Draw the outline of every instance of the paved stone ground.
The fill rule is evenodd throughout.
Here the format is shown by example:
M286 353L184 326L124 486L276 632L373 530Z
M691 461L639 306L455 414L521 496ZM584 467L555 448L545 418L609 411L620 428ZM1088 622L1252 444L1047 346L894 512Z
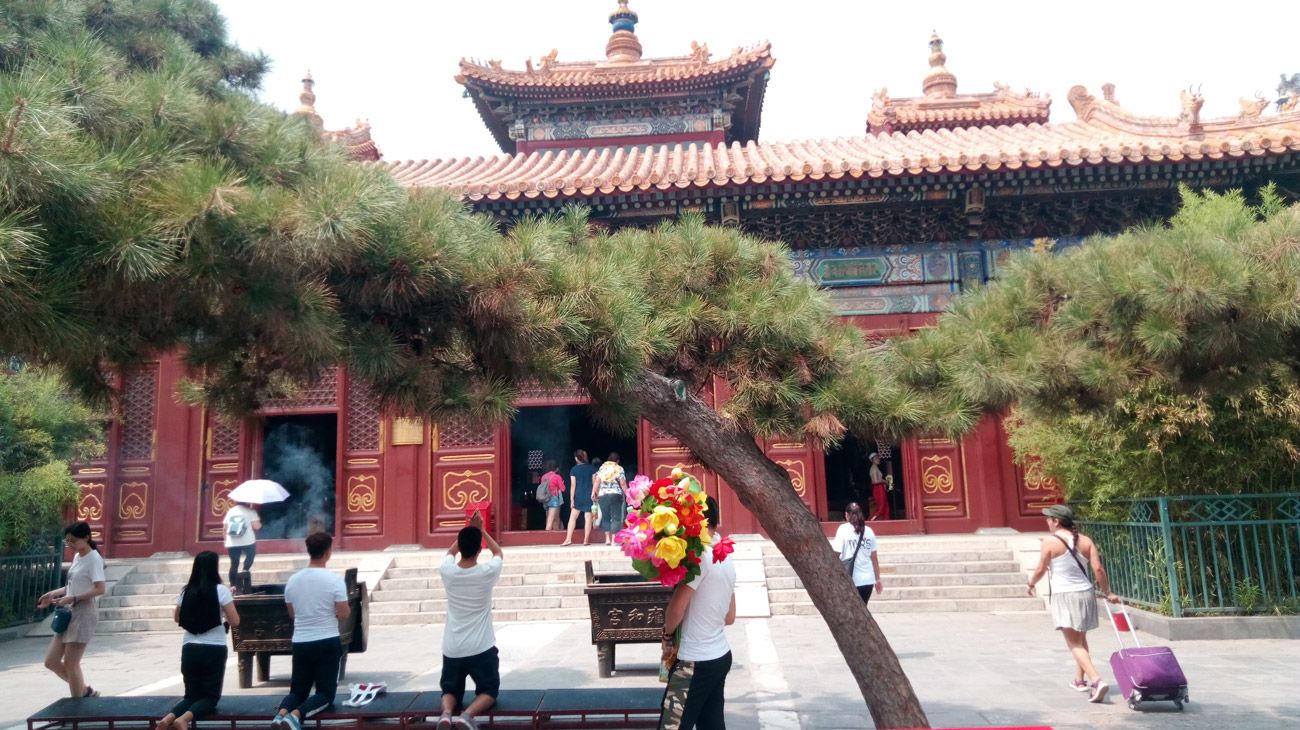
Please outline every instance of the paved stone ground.
M935 727L983 727L999 725L1050 725L1056 728L1156 728L1203 729L1229 727L1247 729L1294 727L1300 715L1300 696L1295 692L1300 642L1258 640L1177 642L1174 646L1189 678L1192 701L1182 714L1163 702L1142 713L1130 711L1115 691L1104 705L1094 705L1065 685L1071 677L1069 657L1044 613L880 615L879 619ZM743 619L728 630L736 661L727 685L727 723L732 730L858 729L872 726L850 675L820 617L781 617L768 619ZM497 627L504 687L656 686L657 646L620 647L616 677L600 680L586 622L502 624ZM89 682L106 694L180 694L179 635L152 633L98 637L84 663ZM371 627L370 651L350 657L348 681L384 681L397 691L437 687L441 626L413 627ZM26 716L60 696L67 688L41 666L46 639L29 638L0 643L0 730L20 724ZM280 695L287 687L288 657L272 660L272 682L245 691ZM1116 640L1105 627L1092 635L1095 656L1104 666ZM233 656L227 669L226 692L238 692Z

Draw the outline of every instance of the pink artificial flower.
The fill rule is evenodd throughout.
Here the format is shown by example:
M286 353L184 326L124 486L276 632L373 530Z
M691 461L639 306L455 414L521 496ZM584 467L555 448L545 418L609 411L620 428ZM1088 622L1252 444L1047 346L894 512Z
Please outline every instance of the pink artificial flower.
M647 475L639 474L629 483L626 498L628 506L634 509L638 509L645 497L650 492L651 481Z
M734 543L730 537L723 537L713 543L713 561L716 563L724 561L727 555L731 554L734 550Z
M686 575L688 570L686 561L682 561L676 568L669 568L666 563L658 565L660 583L667 587L673 587L682 581Z
M646 518L634 515L629 515L627 526L616 534L615 541L620 544L624 554L634 560L640 560L651 559L655 533Z

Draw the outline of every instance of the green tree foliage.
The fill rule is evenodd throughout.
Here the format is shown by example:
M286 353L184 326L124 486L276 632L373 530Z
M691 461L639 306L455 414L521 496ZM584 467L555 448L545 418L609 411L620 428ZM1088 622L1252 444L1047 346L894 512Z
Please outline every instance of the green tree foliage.
M1300 208L1283 206L1272 189L1265 189L1259 206L1248 205L1240 194L1184 193L1182 211L1168 224L1092 240L1062 254L1027 253L1016 258L1001 281L978 293L963 296L936 326L882 354L887 366L915 389L954 395L962 402L992 409L1014 408L1012 444L1034 473L1055 479L1073 497L1101 500L1117 496L1183 493L1226 493L1295 488L1300 456L1294 445L1300 432L1300 393L1297 387L1300 316Z
M443 192L403 190L381 166L349 163L306 122L257 103L247 90L256 86L266 61L230 46L215 8L204 0L18 0L0 5L0 335L0 351L61 368L83 393L107 395L106 375L167 351L181 352L193 377L184 398L240 414L340 363L368 383L386 407L439 419L455 414L495 422L509 417L521 386L577 383L588 390L606 421L627 426L644 413L680 438L730 483L790 557L839 643L879 726L921 727L926 720L895 657L826 546L819 525L795 494L786 471L765 458L755 445L756 435L809 436L833 442L846 427L869 432L969 423L970 410L948 418L906 388L870 371L856 331L837 323L824 298L793 276L786 249L690 218L649 231L596 232L582 212L519 222L505 232ZM705 391L730 394L721 411L696 410ZM676 380L688 390L684 398L664 397Z
M68 461L90 458L102 453L102 417L83 405L56 376L31 370L15 371L0 368L0 554L26 546L35 537L44 535L60 526L64 511L75 504L79 491L68 470Z

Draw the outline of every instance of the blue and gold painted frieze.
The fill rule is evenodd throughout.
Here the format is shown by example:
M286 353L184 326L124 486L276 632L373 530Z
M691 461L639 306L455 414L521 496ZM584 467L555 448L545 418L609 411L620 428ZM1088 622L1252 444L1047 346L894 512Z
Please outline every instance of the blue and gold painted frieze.
M1005 267L1015 252L1034 249L1052 251L1077 245L1081 238L1023 239L901 245L894 246L805 249L791 252L796 275L814 282L827 291L840 314L886 314L943 311L959 293L977 288L998 277L999 270Z

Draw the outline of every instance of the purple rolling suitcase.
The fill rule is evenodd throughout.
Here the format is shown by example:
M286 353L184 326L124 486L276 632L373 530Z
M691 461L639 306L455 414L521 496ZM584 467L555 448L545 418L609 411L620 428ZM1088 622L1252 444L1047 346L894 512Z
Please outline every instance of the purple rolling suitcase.
M1116 612L1106 609L1121 648L1111 655L1110 662L1113 673L1130 709L1136 709L1138 703L1146 701L1172 701L1180 711L1188 700L1187 680L1171 648L1167 647L1142 647L1125 608L1121 603L1119 611L1122 615L1136 646L1126 649L1115 620Z

